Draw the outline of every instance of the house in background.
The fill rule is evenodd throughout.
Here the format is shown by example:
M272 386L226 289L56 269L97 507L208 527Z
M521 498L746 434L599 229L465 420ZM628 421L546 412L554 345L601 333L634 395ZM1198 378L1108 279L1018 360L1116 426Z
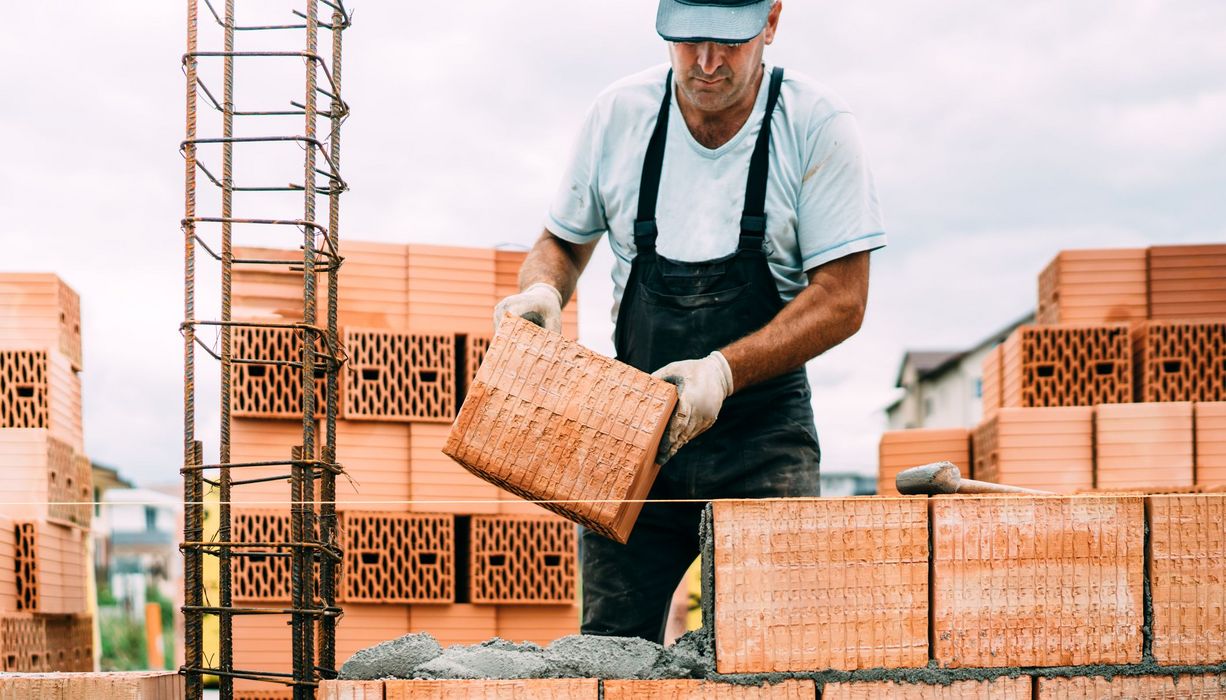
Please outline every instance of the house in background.
M966 350L909 350L904 354L895 385L903 391L902 397L886 408L887 430L930 428L974 427L980 422L982 415L982 363L987 354L1006 339L1019 326L1033 322L1035 314L1031 313L1019 319Z

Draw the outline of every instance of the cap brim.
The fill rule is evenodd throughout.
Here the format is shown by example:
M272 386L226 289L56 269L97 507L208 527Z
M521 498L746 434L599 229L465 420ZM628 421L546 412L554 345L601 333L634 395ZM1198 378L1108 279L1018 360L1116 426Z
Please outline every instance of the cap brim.
M733 43L745 42L757 36L765 28L773 0L760 0L738 6L697 4L690 4L682 0L661 0L657 17L656 28L659 35L667 41L680 42L694 42L711 41Z

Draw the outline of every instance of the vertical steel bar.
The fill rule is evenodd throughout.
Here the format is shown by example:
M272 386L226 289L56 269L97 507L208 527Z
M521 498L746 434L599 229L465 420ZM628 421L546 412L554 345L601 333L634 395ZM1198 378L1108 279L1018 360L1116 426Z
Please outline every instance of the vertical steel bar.
M233 181L233 144L227 141L222 144L221 215L224 221L221 226L221 315L223 323L221 330L220 391L220 453L218 538L223 542L231 542L231 474L228 465L231 460L231 389L232 329L228 324L232 319L232 227L228 220L232 217ZM228 54L223 60L223 106L222 115L223 137L227 140L233 136L234 93L233 89L234 59ZM223 671L233 671L233 617L223 612L219 617L219 664ZM230 548L224 547L218 551L219 579L219 607L226 608L232 607ZM234 52L234 0L225 0L224 52ZM219 688L222 699L233 696L233 678L224 674L219 677Z

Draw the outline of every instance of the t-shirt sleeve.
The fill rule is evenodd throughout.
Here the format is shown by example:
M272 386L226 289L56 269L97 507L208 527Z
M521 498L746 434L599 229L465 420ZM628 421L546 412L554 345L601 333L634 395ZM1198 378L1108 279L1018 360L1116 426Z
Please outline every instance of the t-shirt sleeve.
M608 228L604 205L599 193L598 180L603 126L598 106L594 106L589 112L574 146L571 159L546 217L545 227L556 236L571 243L582 244L598 239Z
M818 125L809 141L812 145L805 167L799 200L797 229L803 267L806 271L854 253L873 250L887 245L875 183L853 114L840 111Z

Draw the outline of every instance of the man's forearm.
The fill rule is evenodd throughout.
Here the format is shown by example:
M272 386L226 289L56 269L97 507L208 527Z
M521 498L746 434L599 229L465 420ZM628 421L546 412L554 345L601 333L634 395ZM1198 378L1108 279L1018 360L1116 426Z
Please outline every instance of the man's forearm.
M869 252L850 255L822 266L810 272L810 284L771 321L760 330L721 349L732 371L734 392L767 380L800 366L837 345L857 332L863 319L867 296L869 269Z
M572 297L580 275L590 259L594 245L579 245L571 244L556 237L546 230L539 238L523 263L519 275L519 286L522 291L535 283L545 283L551 285L560 292L564 304Z

